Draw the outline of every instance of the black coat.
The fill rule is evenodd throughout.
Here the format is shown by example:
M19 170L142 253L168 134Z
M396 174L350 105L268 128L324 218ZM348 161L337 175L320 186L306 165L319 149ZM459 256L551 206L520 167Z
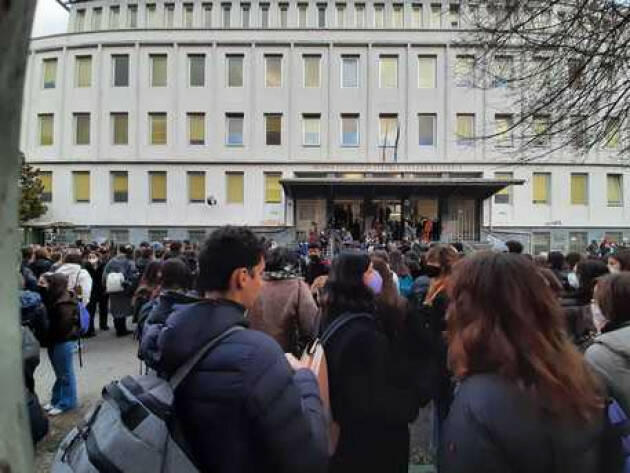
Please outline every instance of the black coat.
M39 278L43 274L50 271L53 263L50 259L44 258L37 258L30 266L30 267L36 277Z
M440 452L440 473L600 473L601 443L603 412L591 426L579 420L561 422L543 411L540 404L514 383L496 374L481 374L471 376L462 382L457 391L447 419L443 427Z
M417 416L420 400L416 389L399 381L391 368L396 358L389 340L380 330L375 320L359 317L341 327L327 342L324 346L328 364L331 404L333 416L340 426L340 436L336 451L331 460L330 473L389 473L406 472L408 468L409 444L408 424Z
M103 273L105 265L104 263L99 262L95 269L95 267L88 263L84 264L84 269L87 270L91 277L93 282L91 291L90 300L91 303L94 304L98 303L104 294L105 290L103 283Z

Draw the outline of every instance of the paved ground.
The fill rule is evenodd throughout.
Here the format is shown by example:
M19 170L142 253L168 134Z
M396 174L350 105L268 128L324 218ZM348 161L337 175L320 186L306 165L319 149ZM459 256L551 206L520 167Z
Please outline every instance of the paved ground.
M48 472L58 445L66 434L100 397L103 386L114 379L119 379L128 374L138 374L140 367L137 357L137 342L130 336L119 338L115 337L114 330L98 333L97 337L84 341L83 360L83 368L79 368L77 355L75 355L75 371L77 376L78 392L80 407L75 411L51 418L50 433L37 447L36 456L36 473ZM430 409L422 409L417 422L411 428L411 460L410 473L433 473L433 468L416 465L420 463L429 463L431 459L426 453L430 431ZM36 389L42 405L50 401L50 393L55 377L46 352L42 349L40 365L35 373Z

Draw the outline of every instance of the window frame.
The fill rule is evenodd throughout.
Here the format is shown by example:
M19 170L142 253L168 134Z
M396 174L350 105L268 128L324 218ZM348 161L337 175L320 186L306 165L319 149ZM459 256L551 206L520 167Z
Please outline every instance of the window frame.
M58 57L51 57L49 58L42 58L42 89L46 90L49 89L55 89L56 87L58 67ZM47 64L54 64L54 77L52 81L52 85L47 87L46 76L46 70Z
M189 65L188 69L189 77L188 83L188 87L193 88L205 87L205 79L206 59L206 55L202 53L188 53L188 61ZM201 84L193 84L193 59L199 59L200 57L202 62L201 67Z
M204 146L206 143L206 112L187 112L187 128L188 134L187 138L188 146ZM201 140L192 140L192 129L193 119L197 118L201 117L202 123L202 127L203 135Z
M87 88L91 87L92 83L92 55L75 55L75 78L74 88ZM89 68L87 84L82 86L81 81L81 62L85 60L89 61Z
M303 62L303 88L312 89L316 89L321 88L321 75L322 77L321 68L321 62L322 58L321 54L302 54ZM317 85L307 85L307 63L309 59L317 59L317 77L316 81Z
M76 146L89 146L91 143L91 114L88 112L73 112L73 119L74 137L73 144ZM80 121L87 118L87 140L84 142L79 142L79 127Z
M418 141L418 146L421 148L437 148L437 113L418 113L418 134L419 132ZM422 144L420 141L422 135L420 131L421 129L421 122L420 118L428 117L432 118L432 134L433 136L431 145L426 144Z
M149 53L150 68L150 77L149 88L164 88L168 87L168 54L164 53ZM163 84L156 84L155 65L156 65L155 60L158 59L164 59L164 79Z
M345 148L358 148L360 145L360 114L349 113L345 114L340 114L340 147ZM356 143L353 144L344 142L344 136L343 129L344 119L351 119L355 121L356 125L356 137L357 135Z
M282 178L282 172L264 172L264 204L282 204L283 198L282 185L278 182L279 188L279 199L271 199L269 195L268 178L278 178L279 182Z
M574 173L573 171L570 175L570 184L569 188L570 194L570 204L573 206L588 206L590 201L589 197L590 185L589 173L580 172ZM574 177L583 179L584 185L584 193L582 201L574 200Z
M128 171L120 170L111 170L110 175L111 203L116 204L124 204L129 203L129 180ZM119 200L121 196L117 197L117 193L115 189L115 181L116 177L120 177L124 176L126 180L126 190L124 194L124 200Z
M148 112L149 122L149 146L168 146L168 112ZM153 139L154 119L159 118L164 118L164 141L156 143Z
M166 204L168 201L168 175L167 171L148 171L149 185L149 204ZM164 177L164 198L156 198L153 194L153 177L159 175Z
M381 54L379 57L379 89L399 89L399 59L398 55L391 55ZM384 60L388 60L395 59L395 86L385 86L384 83L383 70Z
M417 85L418 89L429 90L437 88L437 55L433 55L417 54L417 66L418 70ZM423 87L421 77L421 64L422 60L428 60L429 58L432 62L432 87Z
M187 190L188 204L202 204L206 201L207 187L206 171L187 171L186 175L187 177ZM200 177L203 179L203 184L202 197L198 199L199 198L193 198L193 178Z
M45 203L52 203L53 187L53 171L49 170L38 170L37 177L40 181L42 185L41 201ZM45 181L48 181L49 186L49 190L47 192L46 187L47 187Z
M551 205L551 172L532 172L532 205ZM545 176L545 183L546 185L545 190L546 200L535 200L536 192L536 176Z
M341 58L340 78L341 88L352 89L356 89L360 88L360 55L342 55ZM344 86L344 63L346 60L350 60L354 61L356 68L356 86Z
M244 147L244 136L245 128L244 113L225 113L225 145L229 147ZM230 125L231 121L237 119L241 119L241 129L240 142L230 142Z
M130 69L130 59L129 54L111 54L112 68L112 87L130 87L130 76L131 78ZM116 79L117 73L116 75L118 64L118 60L126 60L126 84L122 85L116 85Z
M272 88L274 89L283 87L283 54L265 54L264 57L265 86L265 88ZM279 59L280 68L279 73L279 85L269 85L270 82L268 73L269 69L269 59Z
M509 185L500 191L496 192L493 197L493 203L499 205L513 205L513 186ZM510 171L511 172L494 172L494 179L499 179L510 180L514 178L514 173ZM500 202L498 197L503 197L507 197L506 202Z
M606 173L607 198L607 207L619 208L624 207L624 175L621 173ZM610 184L609 177L615 177L618 181L619 192L620 196L618 201L611 201L609 197L610 195Z
M72 186L73 204L89 204L91 201L91 175L90 171L86 171L82 170L78 171L74 170L76 171L72 171ZM88 192L87 199L79 199L78 193L77 182L77 176L87 176L87 190Z
M226 88L244 88L244 58L245 58L244 54L225 54L226 72ZM241 81L240 85L230 85L230 61L233 59L240 59L240 77Z
M282 146L282 113L264 113L265 125L265 146ZM277 133L274 131L269 129L269 119L279 119L279 127L277 139L277 143L274 142L270 143L270 136L274 137L269 133ZM271 141L276 141L272 139Z
M315 148L321 146L321 114L317 113L309 114L305 112L302 116L302 147L311 147ZM307 135L306 124L308 120L317 120L317 126L318 130L317 137L317 143L307 143L306 137Z
M54 113L40 113L36 116L38 116L38 146L54 146ZM43 136L42 130L43 132L44 120L49 119L51 120L51 125L50 142L44 143Z
M111 139L112 146L129 146L129 112L110 112L112 133L112 141ZM116 122L117 118L123 118L123 116L126 120L125 137L125 142L117 142L116 137Z
M225 174L226 184L225 201L226 205L244 205L245 201L245 175L244 171L226 171ZM234 201L230 200L230 191L229 193L230 176L240 176L242 183L242 191L239 199Z

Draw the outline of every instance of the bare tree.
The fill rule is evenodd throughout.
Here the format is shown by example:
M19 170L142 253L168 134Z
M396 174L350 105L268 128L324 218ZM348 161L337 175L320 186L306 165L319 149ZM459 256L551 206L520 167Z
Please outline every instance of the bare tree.
M473 27L460 43L460 47L469 45L475 49L475 86L483 88L503 87L513 113L503 115L495 130L482 138L505 139L506 134L518 137L514 149L522 160L533 159L560 149L573 148L572 154L584 156L593 148L609 148L620 162L628 163L627 154L630 149L630 141L626 133L630 103L630 3L626 0L503 0L469 5L465 18Z

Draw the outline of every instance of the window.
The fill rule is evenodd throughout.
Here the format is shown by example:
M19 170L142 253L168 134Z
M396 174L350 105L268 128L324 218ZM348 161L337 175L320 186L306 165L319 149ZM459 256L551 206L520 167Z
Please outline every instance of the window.
M188 113L188 125L189 145L201 145L205 144L205 113Z
M267 88L274 87L281 87L282 81L282 55L265 55L265 83Z
M203 87L205 84L205 55L201 54L189 54L189 81L190 87Z
M226 57L228 65L227 70L228 78L227 76L228 87L243 87L243 55L228 55Z
M157 17L156 12L156 4L152 3L153 4L146 4L146 24L148 28L154 28L157 26L156 17Z
M74 203L90 203L90 171L72 171L73 179L73 185Z
M48 58L43 60L43 89L55 88L56 84L57 66L57 58Z
M437 118L435 114L419 114L419 146L436 146L437 139L436 126L436 118Z
M403 5L401 4L395 4L394 6L393 4L392 17L392 27L395 28L403 28L404 24L403 23Z
M120 7L118 6L111 6L109 12L110 12L109 19L109 28L112 29L117 29L119 26L120 11Z
M418 88L436 88L436 68L437 56L418 56Z
M42 185L42 191L41 198L42 202L52 202L52 171L40 171L38 174L38 178Z
M102 9L101 7L97 7L92 10L92 30L100 30L101 28Z
M303 146L320 146L320 114L303 114Z
M374 4L374 27L378 29L380 29L384 28L384 5L382 4Z
M365 18L365 4L361 3L355 3L355 19L356 27L360 29L366 28L365 27L366 23Z
M381 56L379 63L379 75L380 79L379 83L380 88L397 88L398 86L397 78L398 70L398 56Z
M249 28L250 26L250 4L241 4L241 22L242 28Z
M606 124L605 134L604 147L610 149L618 149L620 144L620 122L618 118L610 118Z
M359 61L359 56L342 56L342 88L357 88L359 85L359 73L358 69Z
M212 4L210 3L204 3L202 4L203 12L203 23L205 28L211 28L212 26Z
M120 244L121 243L127 243L130 241L129 238L129 231L127 230L110 230L110 240L111 240L116 243ZM152 231L149 231L149 235L150 233Z
M112 55L113 69L113 83L114 87L125 87L129 86L129 55Z
M588 205L588 175L581 173L572 173L570 177L571 205Z
M550 197L551 175L548 173L533 173L533 204L550 204Z
M493 87L498 88L504 88L508 87L509 81L512 75L513 65L513 60L512 56L496 56L495 59L495 67L493 81Z
M226 204L244 204L244 172L226 172L226 186L227 190L226 195Z
M346 4L342 3L338 3L336 6L336 10L337 18L336 24L337 28L343 28L345 25L345 18Z
M128 171L112 171L110 174L112 194L112 201L115 203L128 203Z
M298 8L298 26L301 28L306 28L307 26L307 10L308 4L299 3Z
M75 131L75 145L90 145L90 113L74 113Z
M206 240L207 234L205 230L189 230L188 233L188 238L190 242L195 243L200 245Z
M76 10L75 23L75 32L80 32L84 30L85 22L86 10L82 9L78 10Z
M607 174L607 205L610 207L618 207L623 206L623 176L620 174Z
M429 18L430 22L429 27L437 29L441 28L441 4L430 4L430 16Z
M512 186L507 186L496 193L494 197L494 202L497 204L510 204L511 202ZM508 180L513 179L513 173L509 172L495 172L495 179Z
M183 20L183 24L185 28L192 28L193 26L193 4L188 3L183 5L183 13L184 17Z
M464 55L456 56L455 63L454 71L455 81L457 87L472 87L474 80L474 56Z
M612 243L619 243L623 242L623 232L606 232L605 235L605 239Z
M303 56L304 66L304 88L316 88L320 87L320 56L312 55L309 56L305 55Z
M205 172L201 171L187 172L188 180L188 197L190 203L201 203L205 202L206 198L205 185Z
M588 234L585 232L569 232L569 252L581 253L585 252L588 245Z
M548 146L550 143L550 137L548 133L549 127L549 117L544 115L533 116L533 131L535 136L533 144L536 146Z
M283 3L279 5L280 11L280 27L283 28L287 28L288 24L288 4L284 3Z
M164 12L165 10L164 19L164 26L167 28L173 28L174 26L174 11L175 7L174 4L170 3L164 5Z
M166 203L167 199L167 173L164 171L149 171L150 195L150 203Z
M265 114L266 130L266 145L281 145L281 126L282 114Z
M321 28L325 28L326 26L326 4L317 4L318 18L318 27Z
M282 203L282 187L280 181L282 177L282 173L265 173L265 203Z
M53 145L54 123L54 114L38 114L39 128L39 144L42 146L48 146Z
M166 87L167 83L167 55L163 54L150 54L151 70L151 87Z
M459 145L471 145L473 139L475 135L475 114L456 114L456 140Z
M112 113L111 116L112 121L113 137L113 145L128 145L128 113Z
M532 251L534 255L539 255L543 253L549 253L551 245L551 240L549 232L539 233L541 232L532 233Z
M398 139L399 129L398 118L396 114L379 114L379 146L384 147L395 147Z
M244 114L226 114L226 132L227 130L226 144L232 146L243 146L243 138Z
M230 28L231 26L231 5L228 3L224 3L223 5L222 3L223 21L223 28Z
M148 239L152 242L161 242L167 239L168 237L168 232L167 230L155 229L149 229L148 232Z
M413 4L412 6L411 17L411 24L412 28L418 29L422 28L423 23L422 12L422 5L420 4Z
M450 4L449 7L449 24L451 28L458 28L460 25L460 8L458 4Z
M127 18L128 22L128 27L131 28L136 28L137 26L137 5L129 5L128 8L128 16Z
M359 145L359 115L342 115L341 118L342 125L341 129L342 139L342 146L351 147L355 147Z
M91 56L77 56L75 66L76 71L75 74L75 81L76 87L90 87L91 83L91 78L92 60Z
M511 130L513 123L512 115L499 114L495 114L495 124L496 144L498 146L509 147L513 146L513 136Z
M268 3L266 4L260 4L261 18L261 28L269 28L269 5Z
M150 131L150 145L167 145L167 113L149 113Z

